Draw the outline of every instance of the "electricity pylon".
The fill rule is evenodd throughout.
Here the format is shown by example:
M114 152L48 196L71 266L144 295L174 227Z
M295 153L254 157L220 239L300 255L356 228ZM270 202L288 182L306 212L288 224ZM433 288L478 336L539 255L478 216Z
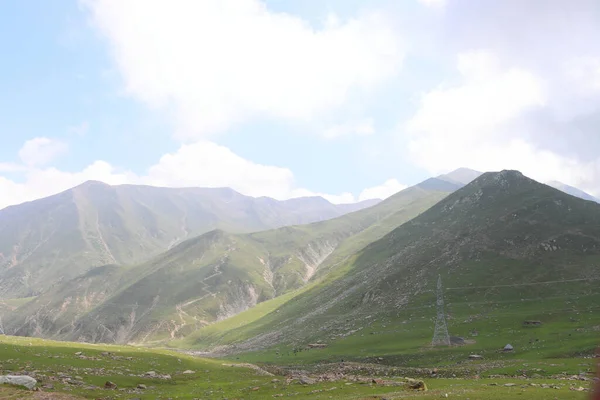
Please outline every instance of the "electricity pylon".
M437 346L444 345L448 346L451 344L446 322L444 310L444 305L441 275L439 275L437 286L437 314L434 334L432 342L432 346Z

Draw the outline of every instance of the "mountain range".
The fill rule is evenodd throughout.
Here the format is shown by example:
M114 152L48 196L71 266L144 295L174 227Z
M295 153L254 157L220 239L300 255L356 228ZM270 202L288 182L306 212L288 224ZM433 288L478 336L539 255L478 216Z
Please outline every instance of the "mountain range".
M228 189L171 189L140 186L110 186L92 181L60 194L0 211L0 314L0 328L7 333L77 341L131 343L171 342L190 347L211 348L218 344L240 351L302 341L328 339L354 330L352 322L370 316L376 320L397 319L406 310L430 301L432 283L439 274L453 286L475 285L482 282L512 282L511 274L518 274L525 282L542 279L595 278L598 271L592 262L600 251L598 226L600 206L531 180L514 170L483 174L474 170L462 169L414 185L382 201L375 200L352 205L335 206L321 198L303 198L281 202L265 198L252 199Z
M279 201L264 197L254 198L242 195L228 188L183 188L177 189L130 185L112 186L99 182L91 181L50 197L0 210L0 298L28 297L40 294L55 284L75 277L97 266L108 264L129 265L148 259L187 239L219 228L232 233L251 232L284 226L303 224L329 219L376 204L380 200L370 200L354 204L335 205L320 197L310 197Z

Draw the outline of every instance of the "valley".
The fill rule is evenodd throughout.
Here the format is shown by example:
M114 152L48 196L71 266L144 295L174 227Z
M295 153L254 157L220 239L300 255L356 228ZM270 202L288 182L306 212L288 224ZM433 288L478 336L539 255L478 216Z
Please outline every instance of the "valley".
M464 397L498 399L524 395L528 398L581 398L590 389L597 368L595 354L600 333L600 205L527 178L517 171L479 173L464 170L427 180L374 205L322 221L249 232L236 232L218 228L196 235L138 263L114 263L116 256L74 277L53 284L34 297L8 297L0 301L1 324L0 349L4 360L0 375L18 372L38 379L44 393L67 393L74 398L255 398L285 397L304 398L415 398ZM436 316L436 282L441 278L445 317L452 346L431 346ZM3 387L5 396L36 396L35 392ZM146 375L147 371L170 376L167 380ZM110 248L107 235L100 250Z

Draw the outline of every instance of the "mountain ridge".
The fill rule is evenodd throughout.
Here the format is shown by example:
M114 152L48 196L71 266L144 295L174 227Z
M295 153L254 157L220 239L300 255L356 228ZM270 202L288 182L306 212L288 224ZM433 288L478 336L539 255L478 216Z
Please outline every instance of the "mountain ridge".
M97 293L87 282L91 282L88 276L68 280L54 290L40 296L17 310L12 317L6 318L6 325L15 333L21 335L37 335L62 339L117 342L179 338L199 327L238 313L261 302L303 287L313 280L327 275L329 269L365 245L431 206L449 193L426 190L418 186L406 189L373 206L329 220L250 233L236 234L217 229L184 241L144 263L115 271L101 287L107 289ZM85 298L102 299L91 308L82 307L77 304L92 303ZM72 303L64 303L62 291L71 293ZM72 292L79 285L82 289Z
M39 294L54 281L71 278L93 267L111 263L128 264L139 262L163 251L184 239L218 228L233 232L250 232L290 225L304 224L334 218L376 203L372 201L349 205L337 206L323 199L316 202L311 199L296 199L290 202L244 196L231 189L191 188L163 188L135 185L110 185L97 181L89 181L58 194L0 210L0 282L0 298L28 297Z

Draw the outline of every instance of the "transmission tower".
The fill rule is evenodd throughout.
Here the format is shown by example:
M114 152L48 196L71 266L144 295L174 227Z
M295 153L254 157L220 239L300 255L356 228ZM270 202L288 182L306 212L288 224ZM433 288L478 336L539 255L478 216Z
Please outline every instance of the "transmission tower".
M437 285L437 314L434 334L432 342L432 346L437 346L444 345L448 346L451 344L446 322L444 310L444 305L441 275L439 275Z

